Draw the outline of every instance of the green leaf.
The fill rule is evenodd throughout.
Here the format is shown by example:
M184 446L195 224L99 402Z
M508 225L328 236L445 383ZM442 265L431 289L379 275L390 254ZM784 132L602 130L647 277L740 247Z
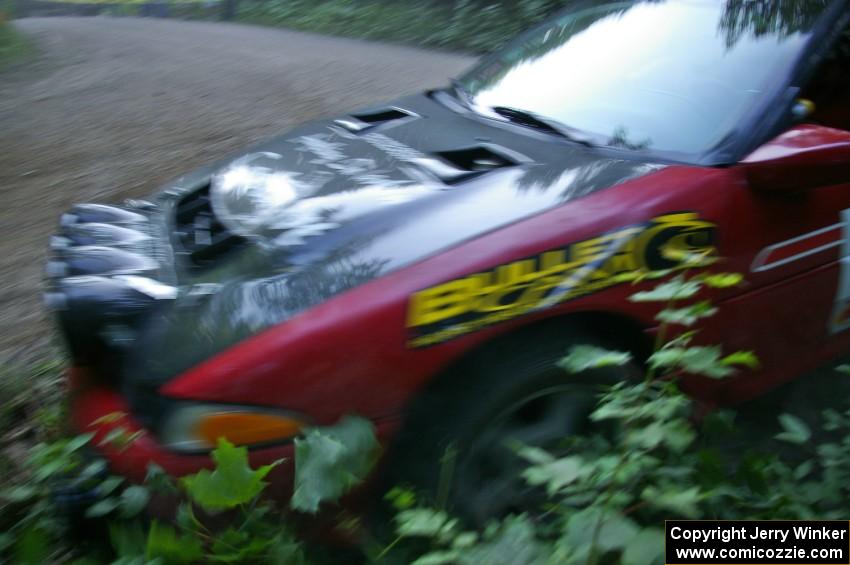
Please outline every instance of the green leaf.
M24 565L39 565L49 562L49 549L50 545L48 536L44 531L36 527L28 527L16 541L14 551L17 563Z
M40 464L35 470L33 474L34 481L41 482L47 480L55 475L64 473L72 464L68 457L60 455L53 459Z
M807 476L813 471L814 467L814 462L811 460L807 460L801 464L794 470L793 475L795 479L799 481L803 479Z
M661 565L663 562L665 537L662 531L655 529L644 529L632 538L627 546L623 550L621 561L621 565Z
M693 487L684 490L679 486L673 486L663 489L651 486L644 489L640 497L651 506L659 509L672 511L687 518L695 518L699 516L699 509L698 504L702 499L702 494L699 487Z
M290 535L277 535L272 540L272 542L267 549L263 562L271 564L290 565L306 565L308 562L302 544Z
M192 505L190 502L184 502L179 504L175 516L175 524L181 529L185 530L202 529L203 527L199 520L195 517Z
M572 514L566 524L563 537L558 541L562 546L573 550L582 549L589 550L595 538L597 552L603 552L625 548L638 533L639 529L631 519L613 510L596 507L591 507Z
M659 312L656 316L656 320L664 323L691 326L701 319L713 316L717 312L717 308L713 307L709 301L701 301L692 305L677 309L665 309Z
M95 477L99 475L107 470L107 462L103 459L96 459L88 464L80 473L80 478L84 480Z
M217 534L212 546L209 560L221 563L233 563L254 562L267 551L270 545L274 542L273 538L264 539L258 536L253 536L249 533L240 529L229 528Z
M811 437L811 431L807 425L799 418L791 414L784 413L779 416L779 421L784 431L776 435L776 439L796 444L805 444Z
M579 345L571 348L569 354L558 362L558 366L572 373L580 373L587 370L601 368L611 366L621 366L629 363L632 358L630 353L626 352L613 351L594 346L586 345Z
M204 469L193 475L182 477L181 483L191 498L206 511L213 512L237 507L250 501L260 494L267 484L263 479L277 463L263 466L255 470L251 469L248 461L247 448L235 446L224 438L220 438L217 447L211 454L216 465L213 471Z
M697 280L686 280L681 276L677 276L670 280L656 286L653 290L640 292L633 294L628 299L633 302L663 302L683 300L695 296L700 290L702 286L701 282Z
M478 534L474 532L462 532L456 536L452 543L452 547L456 549L460 549L470 547L476 544L478 540Z
M651 270L653 271L646 270L636 271L628 274L627 280L631 280L632 284L636 284L648 280L654 280L666 277L674 272L674 269L662 269L660 270Z
M188 563L199 561L203 556L201 541L196 537L189 535L178 535L174 529L157 521L153 521L148 534L145 557L148 559L161 558L168 563Z
M70 453L75 452L87 445L95 435L92 432L87 434L82 434L70 439L67 443L64 448L66 453Z
M682 267L689 268L705 267L714 263L719 259L712 257L713 250L709 249L696 252L680 248L674 245L663 245L661 248L661 254L664 258L681 263Z
M721 361L724 365L737 365L744 366L750 369L755 370L760 369L760 362L757 356L751 351L737 351L722 358Z
M691 330L685 331L673 338L669 340L665 346L677 346L682 347L689 346L693 339L700 331L695 329Z
M148 464L144 484L153 492L165 494L173 494L178 491L173 478L165 472L163 468L152 462Z
M698 346L688 347L666 346L651 355L649 359L650 365L654 368L660 368L668 371L681 370L692 374L696 374L718 379L727 377L734 374L735 370L721 360L721 350L719 346Z
M590 473L592 469L583 459L578 456L573 455L554 460L550 462L531 466L522 473L523 478L530 484L536 486L545 486L550 495L571 484Z
M401 537L423 537L435 539L445 537L456 529L459 521L448 516L445 512L428 508L415 508L399 512L395 518L397 535Z
M109 535L111 544L115 552L118 557L131 558L144 557L146 544L146 534L138 520L137 522L129 523L114 522L109 524Z
M740 285L743 280L743 276L738 273L717 273L715 274L707 275L702 277L702 282L707 286L711 288L726 288Z
M492 528L488 528L479 543L461 552L462 563L471 565L475 564L500 565L534 564L546 562L546 547L537 539L535 525L525 514L516 516L509 516Z
M688 420L677 420L666 423L663 443L674 453L683 453L687 448L691 446L696 439L697 435Z
M824 420L823 429L829 431L835 431L840 429L845 426L845 419L835 409L825 409L822 413Z
M413 507L416 502L416 495L412 490L399 487L394 487L384 495L384 499L390 502L396 510L404 510Z
M556 460L556 457L545 450L539 447L520 444L515 449L517 454L532 464L539 465L550 463Z
M14 503L24 502L33 498L38 495L41 491L35 487L30 485L19 485L3 490L0 496L3 500Z
M842 364L835 367L835 370L840 373L847 375L850 375L850 364Z
M119 448L127 445L127 438L129 437L129 433L126 428L119 426L108 431L98 444L100 446L104 446L108 445L112 447Z
M411 565L450 565L457 564L460 560L461 552L454 550L439 550L437 551L429 552L417 558Z
M117 422L126 417L127 417L127 413L120 411L114 411L98 418L91 423L92 426L98 426L104 424L109 424Z
M372 469L378 453L379 445L375 437L373 425L366 419L349 416L344 418L335 426L309 429L304 437L295 439L296 455L295 490L290 505L293 509L304 512L315 513L322 502L335 501L354 486L360 483Z
M120 510L122 518L130 518L137 515L145 509L150 498L150 495L147 488L137 485L133 485L124 490L120 496Z
M110 497L101 500L86 509L85 516L89 518L94 518L104 516L110 513L119 506L119 500L116 498Z
M101 482L98 486L98 492L99 496L104 497L109 495L115 491L125 480L121 477L117 476L109 476Z
M140 430L130 433L123 425L110 430L100 441L97 445L102 446L108 445L113 448L123 451L144 435L144 431Z
M654 421L643 427L635 430L627 436L630 444L638 446L639 448L651 450L661 445L665 445L674 452L681 453L692 444L696 437L695 432L683 421L675 420L673 421Z

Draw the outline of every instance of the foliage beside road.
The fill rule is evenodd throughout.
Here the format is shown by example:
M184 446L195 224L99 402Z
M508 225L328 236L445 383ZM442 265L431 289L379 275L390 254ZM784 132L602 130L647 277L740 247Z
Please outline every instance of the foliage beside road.
M235 562L304 564L336 562L335 555L312 549L296 536L298 518L320 512L334 517L336 527L353 533L364 562L460 565L529 563L650 565L663 563L664 519L840 519L850 513L850 438L850 411L824 411L821 427L831 438L813 443L813 431L803 419L788 413L779 415L780 432L773 440L793 447L790 456L766 445L729 448L736 433L733 413L723 411L697 422L694 403L677 388L678 376L686 372L718 380L759 367L755 354L742 351L725 354L716 346L692 345L698 322L717 310L699 295L705 289L735 286L742 282L737 274L700 272L687 277L680 274L630 298L635 302L658 302L662 338L646 362L645 379L603 387L590 420L599 425L582 437L567 437L557 451L516 444L513 451L528 464L519 478L540 493L540 504L492 520L486 528L473 528L451 512L450 501L400 485L384 495L392 515L390 532L376 535L363 527L362 519L339 506L339 499L367 477L379 451L371 422L351 416L333 426L312 429L295 441L295 493L286 509L262 497L268 475L279 462L252 470L245 449L222 439L212 455L216 467L176 480L151 465L145 485L128 485L123 478L110 475L104 461L86 456L94 434L44 441L34 447L12 483L0 488L0 519L5 531L0 537L0 555L24 563L59 562L167 563ZM636 362L629 353L576 344L558 365L569 375ZM144 509L155 496L172 496L181 500L172 520L146 519ZM135 439L111 432L99 441L120 449Z
M25 36L18 31L10 22L6 21L5 11L0 10L0 69L24 58L31 52L32 46Z
M403 43L477 53L491 51L566 5L568 0L426 0L419 2L411 0L198 0L39 0L37 12L84 15L103 14L113 16L149 16L208 20L212 19L233 20L262 25L282 27L330 35Z
M472 52L485 52L496 48L566 4L565 0L500 1L464 0L449 1L431 0L422 2L374 0L352 2L348 0L240 0L236 19L251 23L279 26L320 33L385 41L393 41Z

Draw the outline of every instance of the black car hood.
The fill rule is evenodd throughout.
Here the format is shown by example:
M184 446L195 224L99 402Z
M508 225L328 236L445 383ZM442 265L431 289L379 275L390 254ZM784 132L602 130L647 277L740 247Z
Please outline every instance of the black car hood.
M240 155L181 178L164 191L156 207L175 255L173 284L179 288L176 298L158 302L155 312L140 322L122 372L134 382L157 385L222 350L335 295L475 237L602 189L651 172L662 166L604 149L590 148L519 126L474 117L453 105L447 94L423 94L330 121L309 124ZM185 247L186 227L198 224L190 218L175 223L175 216L184 217L181 207L209 186L210 177L235 161L271 173L284 173L302 193L273 225L258 230L261 234L220 255L207 254L202 265L188 262L195 250Z

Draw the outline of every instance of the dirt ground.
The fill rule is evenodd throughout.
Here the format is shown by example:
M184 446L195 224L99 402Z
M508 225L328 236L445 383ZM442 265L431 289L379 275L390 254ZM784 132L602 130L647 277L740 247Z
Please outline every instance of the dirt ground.
M40 299L47 240L55 228L58 216L73 203L92 201L109 203L148 195L169 179L310 119L340 113L389 98L443 84L470 64L471 58L404 47L244 25L128 18L116 19L99 17L24 19L14 24L34 40L39 56L16 67L0 71L0 195L0 364L24 362L41 355L52 335Z

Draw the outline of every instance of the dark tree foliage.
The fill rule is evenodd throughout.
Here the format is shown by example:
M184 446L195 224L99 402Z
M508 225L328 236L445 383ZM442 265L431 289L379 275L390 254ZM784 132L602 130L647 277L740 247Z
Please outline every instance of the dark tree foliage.
M742 36L750 34L757 37L767 34L776 34L783 37L811 27L831 1L825 0L729 0L718 27L726 35L726 44L732 47Z

